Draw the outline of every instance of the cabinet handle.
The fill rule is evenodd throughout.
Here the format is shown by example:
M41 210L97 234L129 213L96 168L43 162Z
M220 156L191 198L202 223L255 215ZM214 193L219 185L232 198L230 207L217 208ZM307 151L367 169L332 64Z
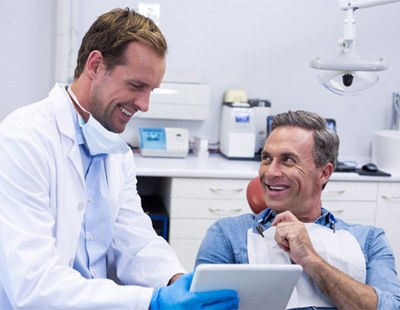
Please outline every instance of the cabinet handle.
M344 209L339 209L337 210L331 210L331 212L336 214L340 214L344 212Z
M326 192L323 194L330 195L340 195L345 193L345 190L330 190Z
M382 198L386 200L395 201L400 201L400 196L392 196L382 195Z
M240 212L243 210L240 208L236 209L232 209L228 210L216 208L209 208L208 210L213 213L216 214L220 215L224 215L235 214Z
M214 188L209 188L210 190L211 191L215 193L222 194L234 193L238 193L243 191L243 188L231 189Z

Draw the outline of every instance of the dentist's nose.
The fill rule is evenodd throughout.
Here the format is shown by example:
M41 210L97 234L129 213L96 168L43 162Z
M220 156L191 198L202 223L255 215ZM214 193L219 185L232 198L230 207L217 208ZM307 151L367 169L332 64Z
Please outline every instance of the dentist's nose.
M144 112L148 111L150 102L150 98L151 92L148 92L141 94L136 98L134 102L135 106L140 110L138 111Z

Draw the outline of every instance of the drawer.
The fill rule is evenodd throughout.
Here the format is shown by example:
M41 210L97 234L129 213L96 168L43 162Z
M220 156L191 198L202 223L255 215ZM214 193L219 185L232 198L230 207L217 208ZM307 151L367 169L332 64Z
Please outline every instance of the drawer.
M329 181L326 187L322 192L322 200L325 201L376 201L377 197L378 187L378 182L341 182Z
M378 200L383 200L381 201L391 203L395 204L400 205L400 184L398 183L381 183L379 186L379 195Z
M212 199L197 199L181 198L177 198L172 200L173 209L171 207L170 218L198 218L215 219L222 218L228 216L234 216L238 215L252 212L248 204L247 200L242 200L228 199L224 200Z
M375 225L376 207L376 202L333 202L327 201L322 204L324 208L332 212L336 218L343 220L349 223L353 223L371 225Z
M250 180L244 179L213 179L191 178L172 178L171 198L201 198L224 199L239 199L246 200L246 192L247 186Z
M170 222L169 236L169 240L179 238L183 239L194 238L203 239L208 229L215 221L210 219L171 219Z

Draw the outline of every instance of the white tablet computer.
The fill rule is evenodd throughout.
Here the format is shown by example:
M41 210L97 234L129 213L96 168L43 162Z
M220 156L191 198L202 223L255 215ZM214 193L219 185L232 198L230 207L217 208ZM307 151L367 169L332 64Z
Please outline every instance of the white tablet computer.
M298 265L254 264L202 264L196 268L191 286L190 291L197 292L222 289L233 289L238 292L240 301L239 310L253 310L260 309L267 310L269 309L274 310L285 309L294 288L302 271L302 267Z

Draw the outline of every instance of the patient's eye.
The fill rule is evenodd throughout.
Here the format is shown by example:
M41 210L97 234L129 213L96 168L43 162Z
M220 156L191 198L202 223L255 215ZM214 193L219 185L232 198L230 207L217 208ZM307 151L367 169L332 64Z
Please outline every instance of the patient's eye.
M286 164L287 165L294 165L296 162L295 158L293 156L289 155L284 155L282 158L282 163Z
M268 164L272 162L272 159L269 154L262 153L264 154L261 155L261 159L264 164Z

